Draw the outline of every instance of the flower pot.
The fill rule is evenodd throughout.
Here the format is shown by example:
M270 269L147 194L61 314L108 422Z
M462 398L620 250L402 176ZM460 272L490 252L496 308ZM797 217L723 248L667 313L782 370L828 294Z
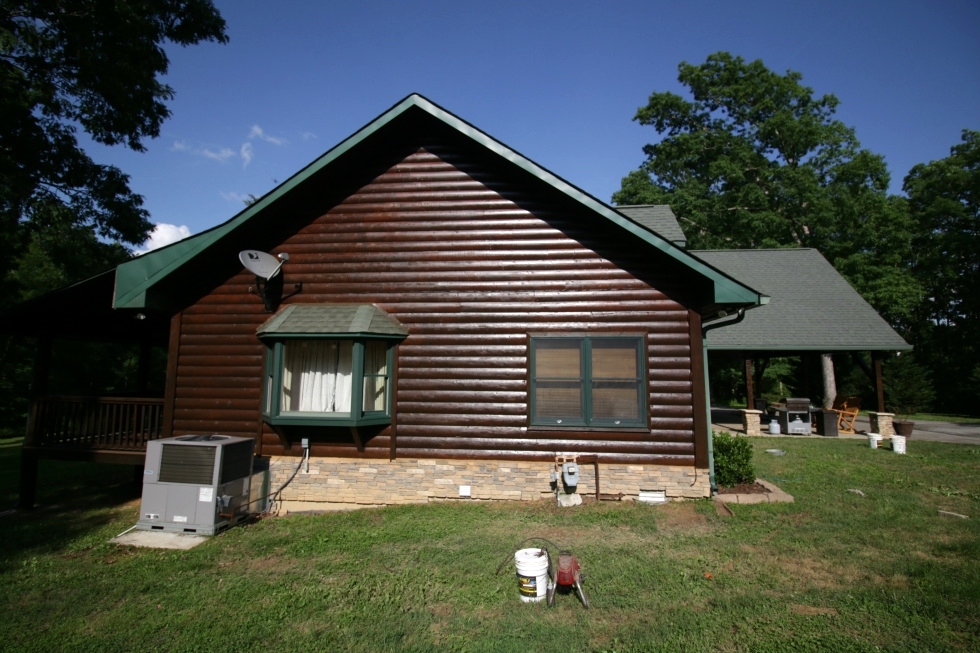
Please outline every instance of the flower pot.
M897 434L906 438L911 436L914 428L914 422L910 421L906 421L893 421L893 426L896 433Z

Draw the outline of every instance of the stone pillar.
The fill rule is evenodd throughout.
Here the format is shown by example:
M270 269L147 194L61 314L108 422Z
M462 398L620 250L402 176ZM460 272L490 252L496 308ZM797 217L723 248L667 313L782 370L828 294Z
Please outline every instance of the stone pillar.
M746 435L753 436L757 436L762 435L760 417L763 411L750 409L742 409L742 424Z
M886 437L889 437L895 434L893 422L894 414L882 412L869 412L870 426L870 432L879 434Z

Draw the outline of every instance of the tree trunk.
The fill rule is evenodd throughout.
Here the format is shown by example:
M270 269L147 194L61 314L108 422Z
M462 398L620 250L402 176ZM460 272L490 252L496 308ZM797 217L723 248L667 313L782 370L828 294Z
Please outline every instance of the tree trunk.
M822 404L823 408L828 409L832 407L835 398L837 394L836 382L833 363L832 354L825 353L821 355L821 363L823 383L823 400Z

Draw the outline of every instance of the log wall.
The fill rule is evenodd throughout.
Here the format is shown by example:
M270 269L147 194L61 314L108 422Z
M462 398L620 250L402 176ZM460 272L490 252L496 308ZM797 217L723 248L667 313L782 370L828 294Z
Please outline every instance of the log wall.
M280 243L267 243L266 250L290 254L284 269L286 291L301 281L303 291L286 301L376 303L405 325L412 334L396 348L393 425L369 435L360 453L349 434L327 430L311 434L312 456L553 460L555 452L597 453L608 463L695 465L695 383L700 377L690 349L697 316L676 301L678 281L653 252L598 217L577 214L542 195L531 196L526 181L512 179L450 146L429 145L414 152ZM260 438L263 456L299 452L288 436L260 423L264 347L254 333L268 317L260 298L248 292L255 278L243 270L185 309L175 321L173 435L209 431ZM647 339L649 428L636 430L546 430L529 428L528 355L530 334L599 333L643 334Z

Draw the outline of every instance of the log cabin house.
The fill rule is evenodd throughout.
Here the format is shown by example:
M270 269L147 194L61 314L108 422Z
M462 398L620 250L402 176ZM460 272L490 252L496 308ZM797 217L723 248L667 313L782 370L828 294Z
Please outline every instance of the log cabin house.
M704 497L711 494L710 434L705 379L704 331L768 298L548 171L420 95L410 95L227 222L183 241L132 259L113 270L36 302L17 320L45 340L72 333L164 347L168 353L163 397L82 399L44 396L42 357L24 452L22 495L31 503L38 458L52 456L139 464L147 438L216 433L255 438L257 456L268 462L273 488L299 470L280 498L290 511L450 499L535 499L554 495L550 476L557 460L576 459L581 465L580 494L600 491L631 498L646 490L663 491L667 497ZM268 281L242 267L242 250L265 251L283 263ZM73 306L77 320L50 319Z

